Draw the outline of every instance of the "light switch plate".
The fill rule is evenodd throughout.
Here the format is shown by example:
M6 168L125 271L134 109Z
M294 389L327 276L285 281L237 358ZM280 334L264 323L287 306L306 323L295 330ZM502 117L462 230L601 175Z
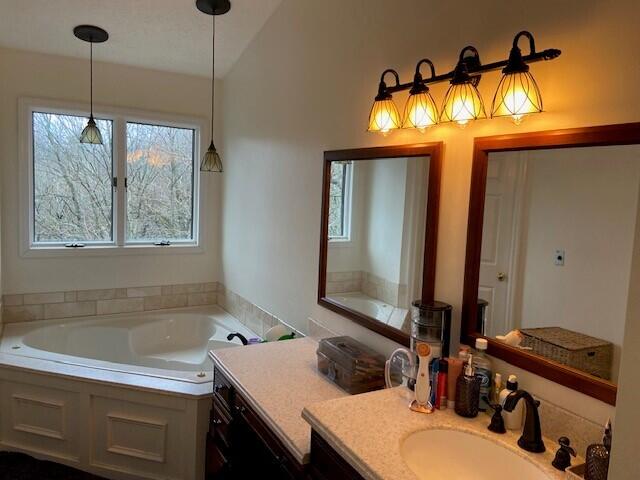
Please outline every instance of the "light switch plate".
M565 262L565 251L561 249L556 249L555 251L554 260L554 264L557 266L564 266Z

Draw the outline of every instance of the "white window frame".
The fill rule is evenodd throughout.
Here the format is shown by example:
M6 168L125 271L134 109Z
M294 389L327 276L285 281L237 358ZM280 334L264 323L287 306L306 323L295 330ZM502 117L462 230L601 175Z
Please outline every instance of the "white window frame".
M201 133L207 129L206 120L201 118L98 105L94 105L94 118L112 120L113 135L112 156L112 174L117 180L117 187L113 187L113 240L109 242L82 242L85 246L81 248L69 248L63 243L34 243L33 125L32 120L34 112L89 116L89 104L77 103L29 98L20 98L19 103L19 166L20 220L19 231L21 251L21 256L31 256L42 257L71 255L78 256L89 256L146 254L203 253L203 240L202 233L206 228L200 215L204 196L201 191L199 165L200 154L205 148ZM127 212L125 179L127 158L126 133L127 123L141 123L150 125L194 129L193 215L193 235L191 240L171 240L170 245L156 246L153 241L126 241Z
M338 237L329 237L329 243L337 245L346 245L350 243L352 239L352 230L351 226L352 220L352 197L354 170L354 161L344 162L347 166L345 174L343 210L344 211L343 228L343 235Z

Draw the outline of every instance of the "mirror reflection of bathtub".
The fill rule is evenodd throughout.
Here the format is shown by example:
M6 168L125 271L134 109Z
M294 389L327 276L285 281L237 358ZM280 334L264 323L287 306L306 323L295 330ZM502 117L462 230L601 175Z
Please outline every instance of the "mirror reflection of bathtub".
M359 292L349 293L333 294L328 296L329 299L336 301L348 308L361 312L383 323L406 332L409 332L409 310L402 308L393 306Z

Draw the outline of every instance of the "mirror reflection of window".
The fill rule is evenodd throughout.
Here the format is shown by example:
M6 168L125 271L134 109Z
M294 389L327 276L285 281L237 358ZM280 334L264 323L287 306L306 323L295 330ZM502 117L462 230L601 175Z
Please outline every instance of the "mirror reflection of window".
M327 260L326 293L331 300L399 330L407 332L409 327L408 315L410 302L421 297L424 251L429 160L427 156L403 158L383 158L349 161L334 161L331 165L331 181L329 195L329 238Z
M489 155L485 203L480 273L478 330L492 337L502 336L517 328L522 334L522 347L540 355L608 380L616 381L626 318L632 253L637 215L640 180L640 146L611 146L494 153Z
M329 195L329 227L328 229L330 241L348 241L350 237L351 201L352 179L353 166L352 162L344 161L346 162L333 162L331 165L331 179Z

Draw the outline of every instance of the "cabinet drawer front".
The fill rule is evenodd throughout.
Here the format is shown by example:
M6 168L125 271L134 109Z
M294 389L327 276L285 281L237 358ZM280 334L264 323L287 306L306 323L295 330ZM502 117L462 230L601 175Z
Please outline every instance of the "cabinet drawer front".
M212 412L211 413L211 417L210 432L212 436L221 442L223 446L229 448L230 446L230 431L232 419L217 399L214 399Z
M296 460L292 458L287 450L269 428L240 396L235 398L236 404L236 413L237 419L243 423L257 438L271 454L273 462L280 474L278 478L298 478L304 472L304 467L298 464Z
M219 369L215 368L214 371L214 383L213 388L215 397L228 412L231 412L234 399L234 390L230 382Z

